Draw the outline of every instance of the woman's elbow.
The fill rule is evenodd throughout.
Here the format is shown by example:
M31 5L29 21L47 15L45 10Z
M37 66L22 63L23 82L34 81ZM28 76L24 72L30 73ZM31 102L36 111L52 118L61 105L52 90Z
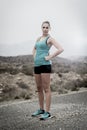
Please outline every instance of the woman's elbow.
M63 48L60 48L60 49L61 54L64 50Z

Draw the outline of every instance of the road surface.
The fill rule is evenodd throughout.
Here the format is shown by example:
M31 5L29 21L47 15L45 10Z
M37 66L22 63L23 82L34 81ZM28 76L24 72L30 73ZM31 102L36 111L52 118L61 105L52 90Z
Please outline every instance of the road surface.
M31 115L37 108L38 110L38 103L37 99L32 101L28 100L24 101L16 101L4 103L0 103L0 130L87 130L87 91L82 91L84 92L79 92L71 94L62 95L58 96L52 96L52 99L51 112L53 116L54 117L50 119L45 121L40 121L38 116L37 118L31 117Z

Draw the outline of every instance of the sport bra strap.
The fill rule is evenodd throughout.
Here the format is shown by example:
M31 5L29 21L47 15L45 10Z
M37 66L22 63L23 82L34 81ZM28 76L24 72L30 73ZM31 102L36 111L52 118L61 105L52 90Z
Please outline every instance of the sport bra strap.
M49 35L46 40L46 44L47 44L47 40L51 37Z

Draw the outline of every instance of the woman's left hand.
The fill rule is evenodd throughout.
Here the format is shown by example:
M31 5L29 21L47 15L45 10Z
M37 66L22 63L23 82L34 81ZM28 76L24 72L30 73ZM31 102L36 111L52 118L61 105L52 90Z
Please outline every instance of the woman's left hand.
M45 56L45 60L50 60L51 59L50 54L49 56Z

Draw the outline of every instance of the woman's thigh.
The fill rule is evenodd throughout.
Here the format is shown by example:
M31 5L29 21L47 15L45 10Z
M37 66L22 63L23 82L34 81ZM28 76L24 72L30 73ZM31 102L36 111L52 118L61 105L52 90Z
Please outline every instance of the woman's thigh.
M50 87L50 75L52 74L48 73L42 73L41 76L42 81L42 85L44 89L49 89Z
M42 85L41 74L34 74L36 83L38 89L41 89L42 87Z

